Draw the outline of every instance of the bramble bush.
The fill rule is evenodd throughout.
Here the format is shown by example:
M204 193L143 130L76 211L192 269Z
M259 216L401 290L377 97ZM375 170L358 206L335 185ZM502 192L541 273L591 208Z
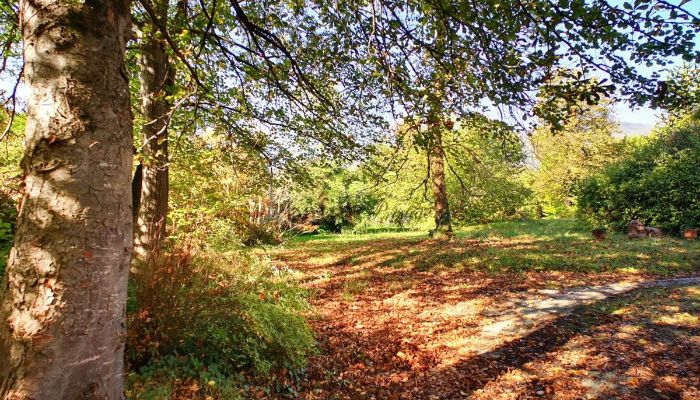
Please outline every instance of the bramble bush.
M700 226L700 120L687 118L661 130L655 135L644 140L638 145L623 159L608 166L601 172L582 182L577 191L579 218L594 226L605 227L615 230L622 230L631 219L638 219L648 225L658 227L668 233L677 233L684 228Z

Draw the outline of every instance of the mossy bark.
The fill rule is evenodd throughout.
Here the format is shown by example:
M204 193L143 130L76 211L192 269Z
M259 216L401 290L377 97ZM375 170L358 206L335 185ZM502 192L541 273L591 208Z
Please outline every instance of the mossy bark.
M122 399L126 288L132 243L131 194L130 180L133 152L128 84L124 66L125 45L130 31L130 2L125 0L72 2L22 0L19 5L25 63L24 78L28 90L24 158L24 193L19 213L16 234L0 296L0 399Z

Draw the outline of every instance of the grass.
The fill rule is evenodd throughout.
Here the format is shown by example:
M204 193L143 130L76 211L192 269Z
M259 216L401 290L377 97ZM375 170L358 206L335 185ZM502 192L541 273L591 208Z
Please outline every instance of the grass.
M373 231L366 233L352 233L352 232L337 234L330 233L308 234L291 237L288 242L295 244L311 242L350 242L397 238L417 238L426 236L427 232L415 231L396 231L392 230L382 231Z
M387 267L401 268L412 267L422 271L438 271L442 269L457 269L488 272L493 274L518 272L559 271L594 273L617 271L627 273L648 273L661 276L700 271L700 241L689 241L672 237L630 240L620 233L610 233L604 241L593 240L589 231L580 226L575 220L542 220L522 222L506 222L464 227L456 230L456 239L450 242L429 241L425 232L381 232L375 233L301 236L290 240L282 251L288 255L292 249L296 256L291 258L321 264L350 265L362 268Z
M700 273L700 241L688 241L672 237L632 240L616 232L602 241L593 240L591 232L572 220L551 220L512 222L460 227L452 242L429 240L425 231L321 235L294 238L280 247L266 249L274 261L293 270L312 293L313 310L309 320L318 339L320 354L312 358L302 393L313 393L314 398L380 398L402 398L399 394L410 393L410 398L512 398L543 398L542 393L556 393L558 398L632 398L644 398L649 390L664 393L687 393L690 399L698 381L681 379L692 364L695 349L688 338L698 328L698 288L641 289L620 297L573 306L572 314L553 315L527 312L520 305L548 298L554 289L644 281L666 276ZM628 375L638 370L646 374L653 363L665 366L670 383ZM672 360L666 359L662 350L666 343L675 354Z

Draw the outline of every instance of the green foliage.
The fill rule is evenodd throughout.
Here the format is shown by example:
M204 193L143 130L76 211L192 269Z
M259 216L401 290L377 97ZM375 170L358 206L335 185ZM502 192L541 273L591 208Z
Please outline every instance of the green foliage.
M156 365L171 355L196 360L209 369L214 366L224 374L232 374L239 371L250 370L263 374L282 369L297 371L304 366L307 355L313 351L314 339L301 313L307 310L305 292L292 284L293 271L272 266L263 258L245 253L193 254L193 249L181 248L168 253L153 253L144 265L138 266L132 276L128 313L129 327L127 358L133 370L150 365Z
M17 204L21 194L20 190L21 176L20 162L22 155L22 137L26 119L24 115L16 115L8 138L0 142L0 280L2 280L14 234L17 215ZM4 112L0 117L0 126L5 126L8 117Z
M449 169L447 176L447 184L451 210L455 222L463 224L483 223L500 220L518 219L524 217L521 211L531 195L530 189L526 187L520 176L523 170L525 156L522 142L513 130L495 121L472 119L464 120L462 129L447 133L444 138L446 158Z
M362 173L356 168L346 168L340 165L329 166L313 165L308 168L310 180L294 185L291 192L291 203L297 220L317 226L322 230L327 232L340 233L343 229L352 227L359 221L372 215L377 204L378 200L366 182L364 182Z
M230 399L240 398L241 389L252 377L274 390L286 390L302 371L307 356L314 351L314 339L301 313L308 310L305 292L293 284L293 271L273 267L263 258L246 253L230 253L193 254L191 249L181 248L169 253L154 254L132 274L127 311L129 326L126 357L131 371L127 383L127 396L136 399L169 399L179 392Z
M624 142L613 137L620 130L613 118L612 111L608 102L595 106L580 104L576 113L569 117L568 122L556 129L549 125L544 125L535 130L531 138L534 154L539 163L537 170L532 172L528 179L539 203L546 215L572 216L575 210L575 202L574 189L579 181L598 171L608 163L617 159L624 147Z
M574 109L579 101L593 103L614 92L641 104L655 98L661 78L654 67L667 65L670 57L679 56L688 61L698 60L695 38L700 26L691 22L697 18L684 7L664 1L641 1L618 3L603 1L562 1L536 0L531 2L513 1L492 1L475 4L459 2L383 2L378 11L361 3L347 2L334 6L319 7L318 14L335 23L339 43L335 48L352 48L351 55L358 57L357 64L371 70L374 83L397 107L418 118L433 103L440 102L445 116L453 112L460 114L488 99L494 104L528 108L535 106L530 92L546 85L555 102L563 98L565 108ZM541 107L534 113L540 118L554 124L561 121L559 108ZM574 68L577 72L565 83L552 79L552 72L562 67ZM589 78L594 74L604 78L596 80Z
M677 232L683 228L700 226L700 143L700 123L697 119L687 118L663 129L637 146L623 159L607 167L600 173L584 181L578 191L579 213L580 218L593 225L621 229L632 219L639 219L644 223L658 227L667 232Z
M331 166L314 165L309 168L310 182L293 186L291 197L296 220L319 226L323 231L336 233L352 228L363 232L372 227L414 227L427 228L433 215L432 192L429 186L427 156L421 132L404 125L396 133L394 146L377 145L373 158L356 166L335 165ZM447 191L454 220L459 223L481 222L522 217L521 209L531 195L520 177L524 158L522 142L510 127L477 115L471 115L461 121L458 129L443 131L443 140L446 156Z
M185 138L173 143L172 159L170 171L170 205L169 222L175 233L173 238L193 240L215 251L224 251L239 247L251 234L257 236L262 228L251 225L248 220L250 199L263 193L270 179L265 163L260 156L234 146L223 134L209 131L201 137Z
M698 104L700 104L700 69L697 64L685 64L671 70L668 75L666 80L659 90L659 94L655 101L655 105L663 107L670 115L671 119L683 118L686 115L698 112Z
M240 375L231 376L221 371L217 365L206 365L196 358L184 356L180 357L171 355L164 357L156 363L144 367L137 373L133 372L127 375L126 390L126 398L136 400L170 400L177 397L176 393L185 391L187 398L212 398L228 400L235 400L242 399L241 390L245 383L244 376Z
M519 212L530 196L530 192L520 178L525 157L522 143L514 131L505 125L478 115L471 115L460 121L455 130L445 130L442 134L445 154L447 190L451 213L455 222L465 224L523 217ZM398 145L396 149L383 148L375 163L382 174L380 183L374 190L381 199L380 206L373 220L377 225L427 227L433 214L432 202L433 197L428 176L428 162L427 151L417 142L415 129L404 127L398 132Z

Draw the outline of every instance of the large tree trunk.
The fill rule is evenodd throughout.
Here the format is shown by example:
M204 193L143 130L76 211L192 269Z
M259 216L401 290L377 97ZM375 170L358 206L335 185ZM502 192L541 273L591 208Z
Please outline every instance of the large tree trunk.
M24 77L28 88L27 119L23 165L25 190L19 213L16 234L0 296L0 399L123 399L123 360L126 290L132 233L130 175L133 157L128 84L124 67L125 42L130 31L130 5L128 0L86 1L21 0L20 7L25 62Z
M158 39L157 30L151 22L150 29L145 30L141 49L140 72L141 96L142 100L141 109L145 122L142 128L143 133L141 194L136 221L134 241L134 254L140 259L144 259L150 251L159 249L166 236L166 224L168 208L169 184L168 123L171 106L167 98L172 84L169 62L164 43ZM156 7L162 25L167 24L168 1L159 1Z
M434 206L435 228L431 232L431 236L435 238L448 239L454 237L451 224L451 216L448 203L445 172L445 154L442 139L441 124L435 124L429 139L428 157L430 166L430 172L431 186L434 199Z

